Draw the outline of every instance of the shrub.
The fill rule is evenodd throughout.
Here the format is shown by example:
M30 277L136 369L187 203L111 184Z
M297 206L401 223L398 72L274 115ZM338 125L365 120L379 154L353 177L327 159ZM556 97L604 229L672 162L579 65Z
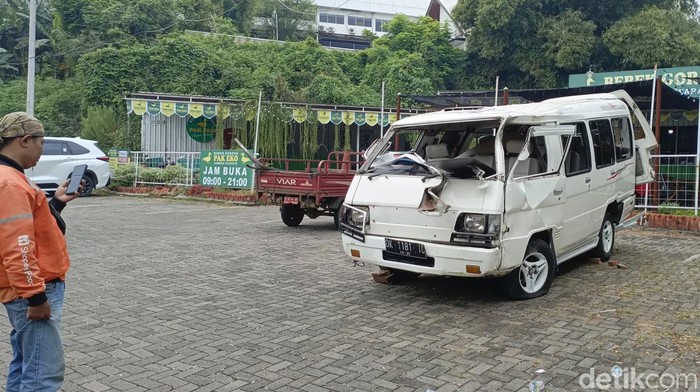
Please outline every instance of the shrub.
M136 168L134 164L121 164L117 165L116 169L112 178L111 184L115 186L133 186L135 177L135 170Z

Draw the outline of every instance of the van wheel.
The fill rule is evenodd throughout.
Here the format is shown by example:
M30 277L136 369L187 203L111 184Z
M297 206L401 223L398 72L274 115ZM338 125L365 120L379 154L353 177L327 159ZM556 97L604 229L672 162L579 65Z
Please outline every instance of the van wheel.
M280 209L282 221L289 227L295 227L299 225L303 219L304 215L304 212L299 205L286 204L282 205Z
M528 245L527 250L520 267L514 270L502 280L502 293L508 298L514 300L532 299L546 294L549 290L553 281L556 268L556 263L554 255L550 246L544 241L540 239L532 239Z
M592 257L600 258L601 261L608 261L611 257L614 245L615 237L615 228L610 214L606 213L602 224L599 233L598 245L591 253Z

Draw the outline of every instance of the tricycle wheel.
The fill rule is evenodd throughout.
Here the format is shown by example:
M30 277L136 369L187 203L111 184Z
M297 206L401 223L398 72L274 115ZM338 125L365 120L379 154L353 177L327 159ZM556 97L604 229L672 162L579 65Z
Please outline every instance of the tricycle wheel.
M334 212L334 224L336 229L338 229L342 218L343 204L341 203L336 209Z
M295 227L299 225L303 219L304 215L304 212L299 205L285 204L280 208L282 221L289 227Z

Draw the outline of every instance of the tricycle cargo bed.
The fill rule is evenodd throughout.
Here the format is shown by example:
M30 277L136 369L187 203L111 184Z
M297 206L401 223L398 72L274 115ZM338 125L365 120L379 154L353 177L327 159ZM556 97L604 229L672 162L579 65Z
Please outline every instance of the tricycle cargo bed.
M313 219L319 216L333 216L337 225L339 211L348 189L353 179L356 170L362 162L358 153L346 152L331 152L326 160L318 161L294 159L261 159L260 162L266 167L256 171L256 186L259 198L264 198L270 203L282 206L281 213L283 222L289 226L297 226L305 215ZM293 166L303 168L298 170L290 170Z

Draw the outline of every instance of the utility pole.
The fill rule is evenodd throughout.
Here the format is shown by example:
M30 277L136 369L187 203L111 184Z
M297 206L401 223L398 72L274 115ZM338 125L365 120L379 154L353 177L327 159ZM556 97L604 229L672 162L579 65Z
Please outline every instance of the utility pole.
M275 26L275 40L279 40L278 29L278 19L277 17L276 6L273 10L273 15Z
M37 8L37 4L36 0L29 0L29 9L30 13L29 18L29 28L28 51L27 83L26 112L32 116L34 113L35 65L36 18Z

